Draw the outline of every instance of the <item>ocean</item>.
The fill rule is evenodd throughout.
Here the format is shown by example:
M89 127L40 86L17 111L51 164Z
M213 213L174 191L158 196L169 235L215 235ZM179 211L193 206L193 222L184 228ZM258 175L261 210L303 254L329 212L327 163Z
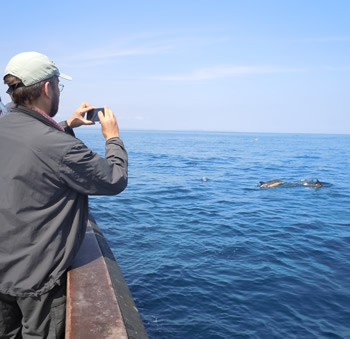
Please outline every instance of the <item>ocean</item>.
M129 183L125 192L113 197L90 197L90 207L97 223L104 233L122 271L150 338L350 338L350 135L280 134L197 132L122 131L121 135L129 154ZM104 140L99 129L83 127L75 132L95 152L104 155ZM258 182L279 179L289 183L273 188L260 188ZM318 179L324 185L320 188L308 187L303 184Z

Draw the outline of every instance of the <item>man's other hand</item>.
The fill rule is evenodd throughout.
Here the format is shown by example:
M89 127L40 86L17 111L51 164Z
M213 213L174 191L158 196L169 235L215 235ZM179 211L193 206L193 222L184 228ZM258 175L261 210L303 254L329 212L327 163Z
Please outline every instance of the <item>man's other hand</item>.
M107 140L114 137L119 137L119 129L116 118L113 112L106 106L104 108L105 115L100 110L98 113L101 125L101 130L106 140Z

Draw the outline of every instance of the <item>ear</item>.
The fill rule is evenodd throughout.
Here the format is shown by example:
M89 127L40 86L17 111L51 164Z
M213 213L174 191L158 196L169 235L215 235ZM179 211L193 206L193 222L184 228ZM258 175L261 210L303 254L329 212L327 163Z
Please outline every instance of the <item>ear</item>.
M51 97L52 93L52 91L51 84L47 81L46 81L43 86L42 89L42 94L48 97Z

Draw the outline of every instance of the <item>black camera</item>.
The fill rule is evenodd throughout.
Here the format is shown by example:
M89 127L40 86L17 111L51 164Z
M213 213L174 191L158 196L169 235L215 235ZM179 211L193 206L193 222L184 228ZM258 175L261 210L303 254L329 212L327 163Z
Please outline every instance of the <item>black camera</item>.
M98 112L101 111L102 111L103 115L105 113L104 110L104 108L97 108L87 111L87 115L86 119L92 121L99 121Z

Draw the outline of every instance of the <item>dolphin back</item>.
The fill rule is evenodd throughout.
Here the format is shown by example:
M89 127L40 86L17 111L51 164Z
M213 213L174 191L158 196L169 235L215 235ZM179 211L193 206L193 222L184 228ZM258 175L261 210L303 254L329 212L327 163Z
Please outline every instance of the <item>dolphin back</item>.
M280 180L269 180L271 181L263 182L261 180L260 185L260 187L265 188L271 188L276 187L284 183L284 181Z

